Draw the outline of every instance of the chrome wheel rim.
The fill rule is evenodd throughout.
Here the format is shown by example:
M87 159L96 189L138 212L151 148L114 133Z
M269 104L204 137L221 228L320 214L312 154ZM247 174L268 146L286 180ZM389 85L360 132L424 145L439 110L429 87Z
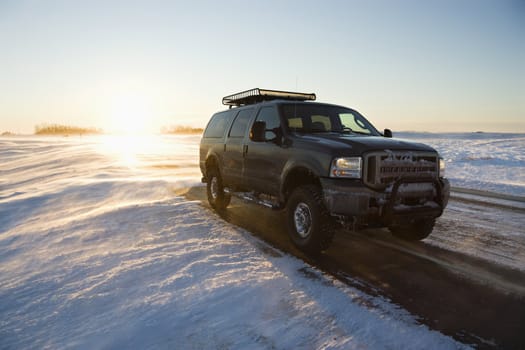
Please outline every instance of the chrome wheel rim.
M301 202L296 207L294 213L294 219L295 227L297 232L300 237L305 238L310 234L312 223L312 216L309 208L306 204Z

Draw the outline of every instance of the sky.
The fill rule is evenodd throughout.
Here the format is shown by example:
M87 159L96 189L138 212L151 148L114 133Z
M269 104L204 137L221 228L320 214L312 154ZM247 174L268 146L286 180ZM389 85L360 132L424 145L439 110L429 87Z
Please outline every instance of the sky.
M101 128L108 132L158 132L163 127L178 125L204 127L212 113L226 108L220 104L223 96L255 87L316 93L318 101L348 106L361 112L379 129L439 132L470 131L525 132L525 0L334 1L273 1L150 1L0 0L0 132L32 133L36 124L49 123Z

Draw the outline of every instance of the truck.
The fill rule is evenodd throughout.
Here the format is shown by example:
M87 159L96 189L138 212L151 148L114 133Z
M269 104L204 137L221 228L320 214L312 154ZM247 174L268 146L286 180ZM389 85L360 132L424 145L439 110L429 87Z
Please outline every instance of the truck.
M282 212L286 217L287 232L293 243L307 254L317 254L328 248L338 228L361 229L369 227L387 227L395 237L406 240L422 240L432 232L436 219L441 216L448 202L450 191L449 181L445 177L445 163L436 150L427 145L394 138L390 129L380 132L362 115L354 109L338 105L316 102L316 94L255 88L226 96L221 100L228 108L213 114L204 131L200 142L199 163L203 181L206 185L207 200L212 208L219 212L226 210L233 196Z

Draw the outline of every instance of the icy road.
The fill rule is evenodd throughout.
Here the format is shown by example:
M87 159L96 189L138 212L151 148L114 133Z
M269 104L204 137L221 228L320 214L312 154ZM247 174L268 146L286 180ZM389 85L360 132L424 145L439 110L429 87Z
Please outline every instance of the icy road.
M460 196L453 200L431 236L423 242L405 242L397 240L384 229L372 229L355 232L339 231L331 247L320 257L313 260L305 256L293 246L286 236L284 215L235 200L222 216L224 220L243 228L282 251L302 259L318 269L344 283L367 293L385 298L409 311L422 323L464 342L481 348L522 347L525 341L525 239L521 232L525 224L525 210L515 207L506 207L501 204L490 203L491 199L478 197L466 199ZM185 195L191 199L199 199L205 204L205 190L201 187L192 189Z
M0 349L37 348L114 349L127 348L252 349L288 348L453 349L470 347L519 348L525 346L525 304L524 213L521 205L468 195L457 194L430 238L417 244L400 243L383 230L366 230L355 233L339 231L333 246L315 262L297 252L282 233L281 213L235 202L222 218L206 207L197 164L198 136L139 139L122 137L68 138L0 137ZM502 176L504 193L513 192L521 196L522 180L513 176ZM522 139L504 141L507 148L522 155ZM478 183L491 182L491 190L499 187L490 179L477 178Z

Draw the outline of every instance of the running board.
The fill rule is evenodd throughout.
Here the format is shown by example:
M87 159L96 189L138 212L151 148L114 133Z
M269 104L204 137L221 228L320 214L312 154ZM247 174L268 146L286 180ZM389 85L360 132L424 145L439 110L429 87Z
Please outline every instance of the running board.
M261 194L257 195L255 192L236 192L232 191L228 188L224 188L224 192L229 194L246 202L255 204L260 205L273 210L279 210L283 207L278 203L274 201L267 199L260 198ZM262 194L264 196L268 196Z

